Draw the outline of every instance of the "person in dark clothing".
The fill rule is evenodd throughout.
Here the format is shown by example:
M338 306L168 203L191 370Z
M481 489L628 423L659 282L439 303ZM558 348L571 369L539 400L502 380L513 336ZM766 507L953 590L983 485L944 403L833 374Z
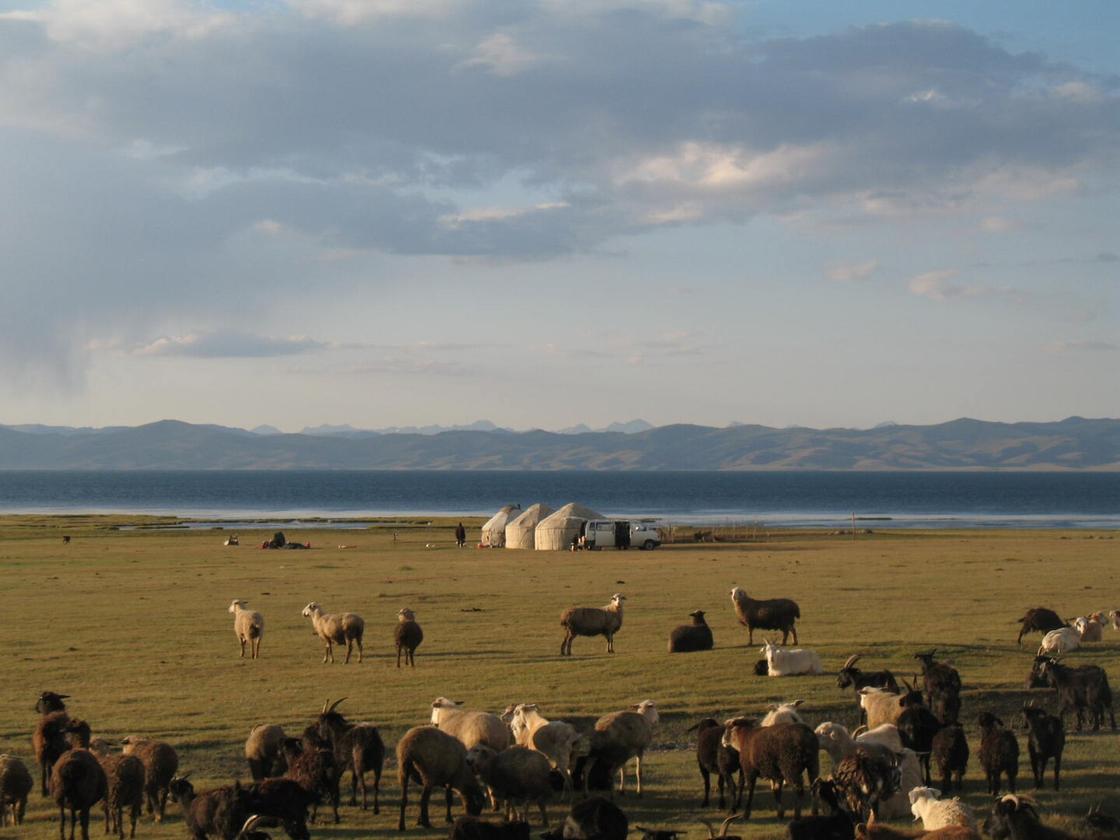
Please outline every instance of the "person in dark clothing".
M465 546L466 542L466 529L460 521L455 529L455 535L457 547L461 548Z

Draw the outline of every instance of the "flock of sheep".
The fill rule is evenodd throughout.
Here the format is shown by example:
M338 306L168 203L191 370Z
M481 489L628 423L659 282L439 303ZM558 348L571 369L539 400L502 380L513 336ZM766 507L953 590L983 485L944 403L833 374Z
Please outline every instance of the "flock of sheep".
M996 840L1061 840L1070 836L1041 822L1035 803L1016 792L1021 748L1015 731L990 710L979 712L980 742L970 746L961 722L961 677L933 651L919 654L921 683L899 682L889 670L864 671L852 655L838 671L837 687L854 690L863 723L855 732L829 720L812 729L803 718L803 701L772 705L764 718L703 719L694 726L705 808L710 803L711 777L716 776L720 809L731 799L731 814L718 836L725 837L732 818L750 819L757 781L770 782L779 819L784 818L783 788L794 789L794 818L787 827L790 840L883 840L920 836L936 840L978 839L978 816L951 792L961 790L973 745L994 803L982 829ZM376 724L348 721L330 700L296 738L274 723L255 726L244 744L252 780L196 793L171 744L129 736L117 755L65 708L66 696L47 691L39 697L32 745L40 768L40 789L58 805L62 840L68 811L72 840L78 823L86 840L91 807L101 802L107 831L134 836L141 808L162 822L169 797L179 805L188 834L196 840L265 840L267 829L279 827L294 840L306 840L320 805L328 805L338 823L341 781L349 773L351 805L369 806L378 814L386 748ZM452 823L452 796L457 794L467 815L453 822L452 840L528 840L531 807L548 827L547 804L561 794L575 801L561 828L545 836L559 840L624 840L629 825L625 814L606 796L625 791L628 764L633 760L636 794L643 794L643 758L655 739L660 713L652 700L602 716L589 731L546 717L535 703L511 705L500 716L441 697L432 702L429 723L409 729L396 745L397 781L400 787L398 829L405 830L410 788L419 788L418 825L430 827L429 803L433 792L444 791L447 821ZM1116 730L1107 675L1097 666L1069 667L1058 658L1084 641L1100 638L1105 621L1120 630L1120 615L1094 614L1067 624L1050 610L1035 608L1020 619L1021 631L1045 633L1026 684L1055 689L1059 714L1051 714L1030 701L1020 712L1034 785L1041 788L1049 765L1055 790L1060 786L1067 714L1098 730L1107 715ZM767 640L756 671L773 677L825 673L814 651L783 646L791 634L796 646L800 607L790 599L754 600L736 586L730 600L752 643L755 629L783 632L782 646ZM574 637L604 636L609 653L622 626L624 596L617 592L603 608L573 607L563 611L561 655L570 655ZM353 613L327 614L313 601L302 610L326 647L324 662L333 661L333 646L346 644L348 662L355 644L361 662L364 621ZM34 781L21 760L0 755L0 821L21 822ZM259 657L265 619L240 599L229 605L242 656ZM712 635L700 610L670 634L670 652L711 649ZM397 653L410 665L423 635L411 609L398 612ZM913 816L924 824L921 834L900 834L880 821ZM1087 823L1100 836L1120 835L1120 824L1097 812ZM479 818L487 802L506 819L493 824ZM649 840L671 840L675 833L643 829ZM820 775L820 752L830 755L831 776ZM800 813L808 792L813 815Z

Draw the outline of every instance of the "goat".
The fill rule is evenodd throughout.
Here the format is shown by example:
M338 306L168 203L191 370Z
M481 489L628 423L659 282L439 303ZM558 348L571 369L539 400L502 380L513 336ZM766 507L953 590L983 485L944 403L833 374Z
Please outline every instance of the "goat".
M828 806L830 812L826 815L815 815L793 820L787 826L789 840L853 840L854 830L852 818L841 806L835 783L830 780L819 779L814 783L812 791L818 800Z
M1010 794L999 798L993 805L990 813L983 825L984 833L995 840L1075 840L1070 834L1042 824L1037 809L1037 803L1026 797Z
M367 789L365 774L371 770L374 774L374 814L380 814L379 798L385 753L385 747L377 727L369 723L351 723L335 709L345 698L341 698L332 704L326 700L317 722L320 737L331 745L334 755L336 770L339 777L348 769L351 774L351 796L350 805L355 805L357 789L361 787L363 811L367 808Z
M1081 731L1085 714L1089 713L1093 731L1099 730L1106 709L1108 711L1112 730L1116 730L1116 721L1112 706L1112 697L1107 675L1101 667L1090 665L1075 668L1061 664L1056 658L1037 656L1035 663L1038 674L1057 690L1059 702L1059 714L1064 722L1065 714L1072 709L1076 712L1076 730Z
M931 743L932 756L937 765L943 791L952 792L955 780L957 792L963 792L963 779L970 753L968 743L962 726L958 721L942 727L934 736Z
M866 672L856 667L856 663L860 658L861 654L856 654L849 657L838 673L837 686L841 689L852 687L858 698L860 690L869 687L877 688L898 693L899 687L892 672L888 670ZM864 714L861 705L861 720Z
M960 676L956 669L944 663L937 662L933 659L937 650L932 650L928 653L919 653L914 655L922 664L923 688L927 705L942 724L952 723L957 720L960 710L960 695L962 684Z
M765 656L768 667L768 676L773 677L790 676L807 674L816 675L824 673L819 656L815 651L804 649L792 649L779 647L768 640L760 652Z
M862 747L858 747L840 761L833 769L832 776L837 792L847 802L847 810L865 821L871 813L878 815L880 803L890 798L900 789L901 777L897 761L887 759Z

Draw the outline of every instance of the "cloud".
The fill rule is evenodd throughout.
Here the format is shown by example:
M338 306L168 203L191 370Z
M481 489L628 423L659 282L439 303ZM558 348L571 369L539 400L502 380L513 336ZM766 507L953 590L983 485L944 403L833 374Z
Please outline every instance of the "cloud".
M957 297L972 296L978 293L978 288L952 283L960 274L959 270L953 269L946 269L928 272L911 278L908 282L908 288L913 295L939 301L943 301Z
M876 258L861 262L846 264L839 264L832 266L826 270L826 277L832 281L841 282L855 282L869 280L879 268L879 262Z
M1113 342L1098 340L1064 340L1047 343L1044 347L1047 352L1056 353L1101 352L1115 352L1120 350L1120 345Z
M1011 232L1019 229L1020 224L1016 221L999 216L989 216L984 218L980 222L979 227L983 232L999 234L1004 233Z
M499 32L490 36L478 44L470 58L466 59L460 66L465 68L480 67L496 76L505 77L515 76L541 61L541 56L519 45L509 33Z
M131 350L133 355L151 357L236 358L265 358L295 355L323 350L327 347L325 343L304 337L281 338L229 331L194 333L178 336L164 336Z

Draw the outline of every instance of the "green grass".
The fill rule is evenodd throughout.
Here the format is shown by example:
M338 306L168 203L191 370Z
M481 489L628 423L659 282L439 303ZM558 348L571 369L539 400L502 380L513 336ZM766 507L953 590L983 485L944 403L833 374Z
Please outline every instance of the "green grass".
M621 801L635 824L681 828L700 838L700 785L687 728L702 716L758 711L774 700L805 698L810 722L832 719L854 726L855 701L835 687L835 677L771 679L752 676L758 655L735 620L727 593L736 583L757 596L792 596L802 605L801 643L817 650L833 673L850 653L863 652L866 666L913 674L915 650L933 647L960 669L966 687L963 712L974 751L966 782L968 800L980 808L986 801L975 755L975 716L989 707L1009 716L1022 702L1031 653L1015 646L1016 620L1026 606L1047 605L1068 616L1116 606L1115 573L1120 544L1110 533L1054 532L881 533L856 539L807 533L774 535L766 542L669 546L656 552L546 553L455 549L449 524L393 528L288 533L315 546L311 551L262 551L254 547L277 527L241 532L241 548L224 548L224 531L115 530L136 519L49 519L0 519L0 563L7 613L0 627L0 748L32 763L30 741L37 693L49 689L72 695L69 708L108 740L137 733L173 742L200 788L247 776L241 748L251 725L267 721L301 729L329 698L347 697L341 711L378 724L390 746L410 726L427 722L431 699L444 694L478 709L500 710L512 702L538 702L547 716L583 722L649 697L662 712L657 751L646 758L647 797ZM1064 791L1038 794L1045 812L1076 816L1101 799L1118 813L1116 735L1071 734L1066 750ZM309 599L366 617L366 661L360 665L321 665L322 649L299 612ZM572 659L559 658L561 608L573 604L602 605L618 590L629 597L614 656L605 655L603 639L577 639ZM396 836L396 771L386 772L381 816L344 807L341 826L313 827L314 836L344 838ZM227 606L233 597L245 598L267 618L261 661L240 660ZM697 607L706 610L718 645L713 652L670 656L665 651L667 633ZM391 645L396 611L406 605L415 609L426 635L414 672L395 669ZM55 838L56 813L34 792L23 829L0 830L0 837ZM1109 631L1105 641L1069 658L1104 665L1120 689L1120 634ZM768 790L760 790L751 824L735 830L751 837L780 836ZM184 837L177 811L165 826L142 823L138 837ZM1031 786L1023 739L1023 787Z

